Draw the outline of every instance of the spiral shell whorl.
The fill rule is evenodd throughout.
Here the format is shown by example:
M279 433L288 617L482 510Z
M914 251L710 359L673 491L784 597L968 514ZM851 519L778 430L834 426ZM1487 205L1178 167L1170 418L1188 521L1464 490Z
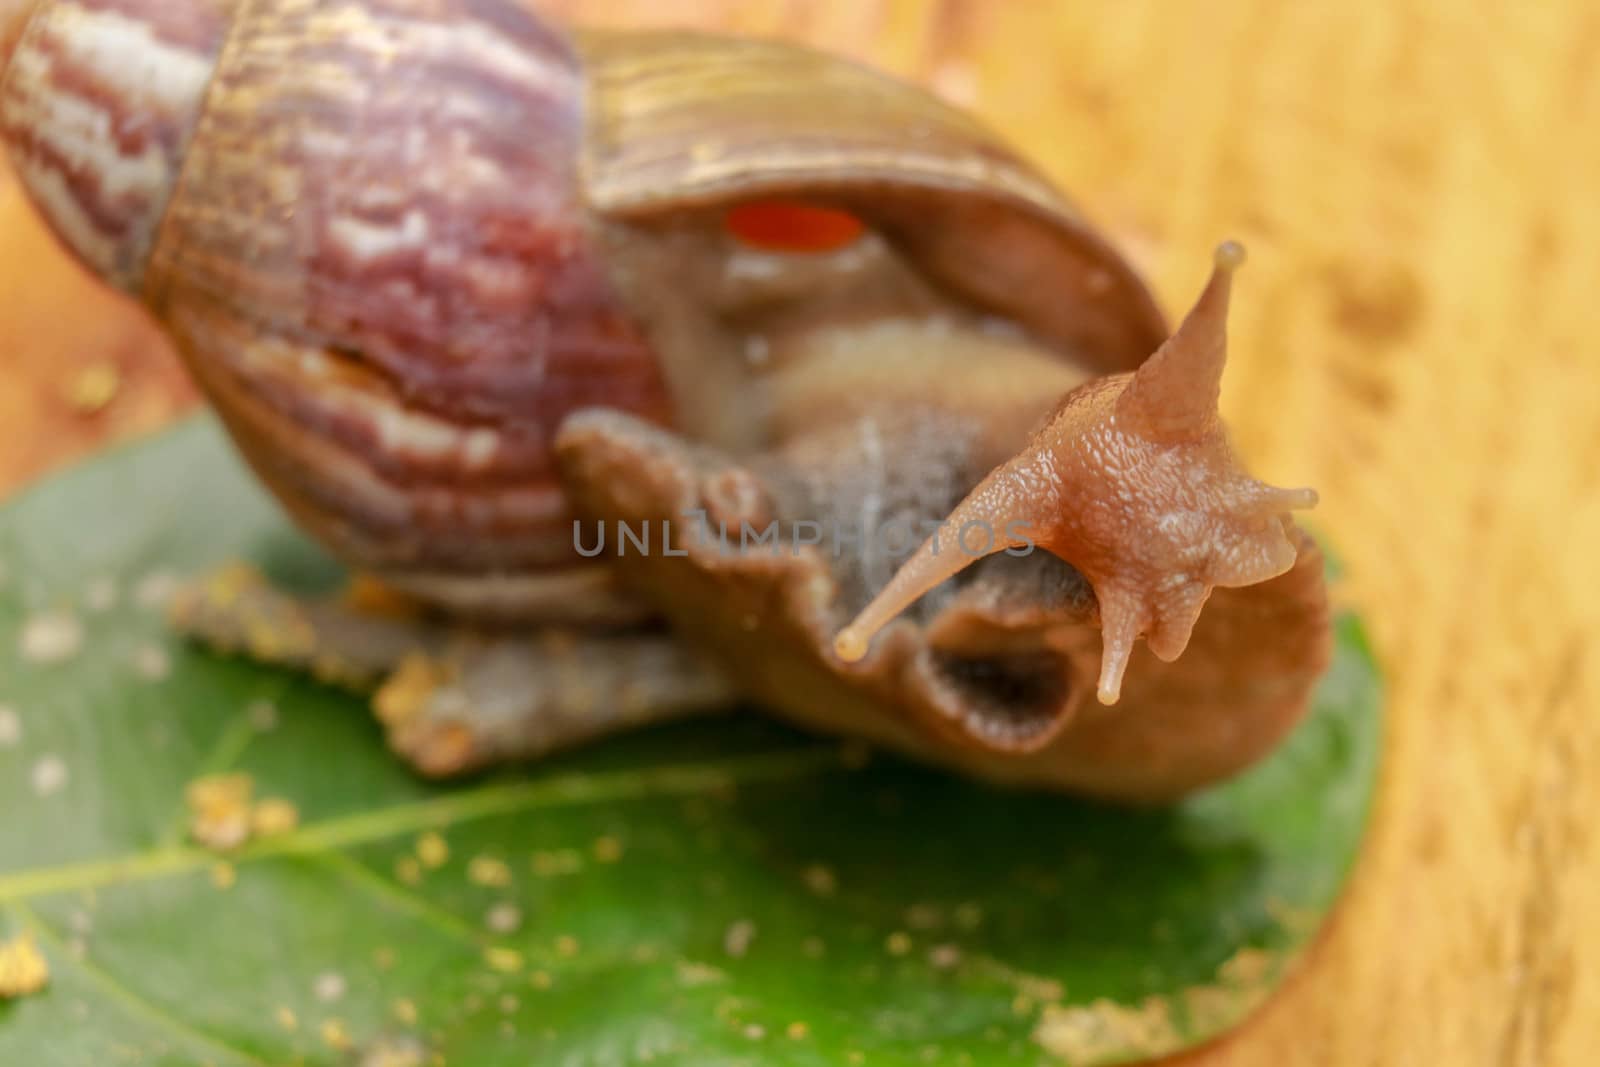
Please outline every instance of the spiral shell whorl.
M14 49L0 76L0 137L24 186L60 238L94 273L127 292L140 292L156 233L175 187L185 149L197 119L234 4L229 0L44 0L0 36L13 35Z

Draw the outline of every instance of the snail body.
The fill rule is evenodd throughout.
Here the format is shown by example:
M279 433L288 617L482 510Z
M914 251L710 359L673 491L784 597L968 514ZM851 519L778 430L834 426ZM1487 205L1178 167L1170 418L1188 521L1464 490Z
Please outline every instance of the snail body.
M1231 774L1267 751L1301 715L1327 655L1327 620L1316 548L1286 517L1312 498L1259 486L1238 469L1214 415L1232 251L1173 338L1140 279L1043 178L970 117L913 88L803 48L690 34L564 32L513 0L367 0L338 4L221 0L46 0L12 25L0 98L0 134L22 181L62 242L100 278L138 297L166 329L252 467L301 526L352 566L459 618L606 631L670 623L675 640L712 659L730 687L812 727L862 736L990 778L1158 800ZM792 551L727 553L725 539L588 559L573 524L680 525L688 514L732 530L775 528ZM953 516L997 530L1037 529L1039 553L1004 538L980 552L892 551L877 533L895 521L917 530ZM841 547L810 541L810 529L853 532ZM446 770L487 758L468 744ZM1074 456L1081 476L1052 482Z

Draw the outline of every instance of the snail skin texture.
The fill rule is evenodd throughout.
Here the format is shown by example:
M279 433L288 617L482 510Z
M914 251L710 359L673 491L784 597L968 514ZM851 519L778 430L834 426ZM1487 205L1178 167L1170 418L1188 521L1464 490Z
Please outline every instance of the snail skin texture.
M1302 716L1330 651L1320 552L1289 516L1316 495L1255 482L1231 450L1217 410L1238 244L1223 243L1197 302L1172 336L1140 278L1045 179L974 119L912 87L806 48L693 34L567 31L514 0L45 0L6 24L0 136L21 182L62 243L105 282L137 297L165 329L253 469L302 528L363 575L356 601L303 603L236 569L199 584L179 601L178 622L204 640L370 690L394 747L430 775L536 755L640 723L754 704L812 729L862 738L987 779L1139 802L1164 801L1236 773L1268 753ZM690 524L762 535L753 548L693 535Z

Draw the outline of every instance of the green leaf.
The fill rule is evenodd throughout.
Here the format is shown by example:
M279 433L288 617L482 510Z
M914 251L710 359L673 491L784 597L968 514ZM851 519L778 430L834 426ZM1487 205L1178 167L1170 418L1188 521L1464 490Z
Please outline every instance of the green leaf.
M49 482L0 514L0 944L27 932L47 955L54 977L45 992L0 1003L0 1063L54 1065L433 1063L492 1065L1113 1063L1187 1047L1235 1024L1276 986L1326 915L1353 859L1369 804L1379 732L1377 674L1358 621L1340 618L1336 659L1311 717L1278 754L1247 776L1165 812L1127 812L1056 797L1000 792L877 755L865 765L846 748L747 715L649 731L526 768L449 786L420 782L390 757L360 700L282 673L211 656L173 639L150 604L172 579L242 555L286 583L325 584L338 570L293 532L239 467L213 423L203 420ZM236 769L299 807L301 828L221 860L185 842L184 787L198 775ZM448 860L430 867L418 857L419 839L433 832L448 846Z

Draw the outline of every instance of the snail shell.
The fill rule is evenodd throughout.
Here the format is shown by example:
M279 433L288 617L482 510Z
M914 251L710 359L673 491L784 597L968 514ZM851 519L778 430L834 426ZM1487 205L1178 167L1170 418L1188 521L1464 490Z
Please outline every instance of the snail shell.
M569 512L551 462L552 435L569 412L600 404L691 432L712 353L661 352L650 336L662 295L619 288L614 262L652 235L653 221L693 216L714 231L722 207L754 198L797 194L858 213L950 300L1012 321L1097 371L1131 368L1165 335L1161 317L1138 278L1044 181L971 119L918 91L846 62L791 46L688 34L560 33L515 0L370 0L336 5L200 0L45 0L24 21L0 97L0 128L21 178L66 245L102 278L140 298L164 324L255 470L306 527L347 561L447 604L513 606L523 586L567 588L574 560Z
M350 563L450 610L610 623L637 617L639 596L720 663L738 689L813 727L859 735L990 778L1145 800L1167 798L1233 773L1267 752L1302 715L1329 648L1319 555L1286 514L1313 497L1255 484L1235 464L1215 415L1231 252L1173 340L1142 281L1045 180L969 116L856 65L791 46L689 34L561 33L516 0L44 0L6 31L0 133L23 182L63 242L103 279L137 296L164 325L250 463L302 526ZM921 553L896 572L862 550L830 566L814 552L783 561L637 558L585 566L572 543L573 514L668 522L689 506L748 520L815 506L872 511L887 490L932 495L921 513L1014 516L1017 484L1045 484L1060 460L1077 481L1046 486L1055 557L985 560L893 627L888 624L954 570ZM738 219L811 212L858 239L799 257L749 248ZM1085 442L1184 477L1112 479Z

